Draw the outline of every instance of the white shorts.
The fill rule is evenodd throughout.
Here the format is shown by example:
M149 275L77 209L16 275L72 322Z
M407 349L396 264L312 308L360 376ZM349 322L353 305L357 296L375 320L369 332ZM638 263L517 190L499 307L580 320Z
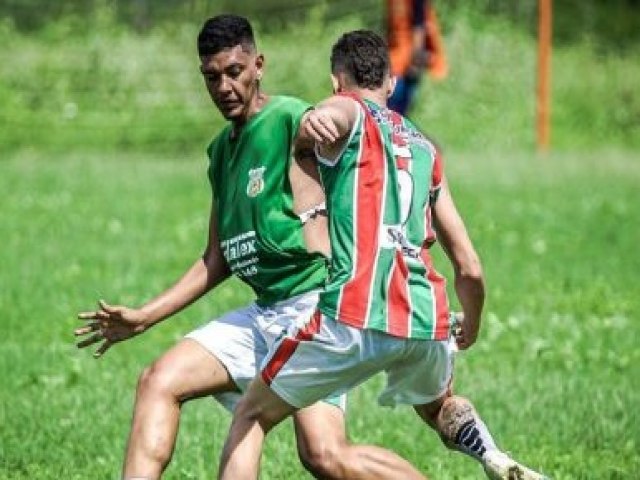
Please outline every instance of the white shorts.
M420 405L432 402L443 395L450 386L456 348L453 338L442 341L407 339L392 336L375 330L355 328L316 312L304 328L290 328L286 336L278 340L265 358L261 368L262 377L272 390L290 405L301 408L311 404L321 398L346 392L382 370L386 373L387 384L377 401L383 406L394 406L398 404Z
M310 292L267 307L261 307L255 303L227 313L218 319L213 320L184 336L199 343L222 363L241 392L236 391L219 393L213 395L225 408L232 411L251 381L258 373L263 359L276 340L286 332L290 327L301 326L306 323L316 307L319 292ZM339 397L327 399L327 402L338 406L344 410L346 406L346 394Z

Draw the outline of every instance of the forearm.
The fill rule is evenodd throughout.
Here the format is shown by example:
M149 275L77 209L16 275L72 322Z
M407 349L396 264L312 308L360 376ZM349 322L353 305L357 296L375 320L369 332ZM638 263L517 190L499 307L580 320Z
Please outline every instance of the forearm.
M464 224L453 202L446 180L443 178L440 194L434 208L434 224L441 244L453 267L455 275L454 284L457 296L463 311L466 335L472 344L478 333L485 294L483 274L480 260L468 235Z
M225 267L207 264L207 254L197 260L177 282L159 295L143 305L140 309L144 314L147 326L149 327L169 317L183 309L198 299L230 275Z
M463 312L464 316L465 329L469 339L476 339L480 326L482 310L484 304L485 292L484 281L479 260L474 253L463 263L455 266L455 278L454 282L456 294Z
M357 103L352 99L342 96L333 96L319 103L314 109L310 110L302 116L300 127L297 135L298 141L304 144L317 145L323 148L329 149L333 148L340 149L344 140L350 132L357 117Z

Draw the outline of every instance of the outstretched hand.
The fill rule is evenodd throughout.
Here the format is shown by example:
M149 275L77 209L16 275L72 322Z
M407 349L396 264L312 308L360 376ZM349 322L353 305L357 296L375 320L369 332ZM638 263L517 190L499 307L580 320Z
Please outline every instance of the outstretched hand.
M98 306L98 310L89 312L82 312L78 314L78 319L86 321L85 326L75 329L74 336L84 338L76 344L78 348L84 348L102 341L102 343L93 354L94 358L99 358L114 344L142 333L146 328L145 318L141 311L123 306L112 306L100 299Z

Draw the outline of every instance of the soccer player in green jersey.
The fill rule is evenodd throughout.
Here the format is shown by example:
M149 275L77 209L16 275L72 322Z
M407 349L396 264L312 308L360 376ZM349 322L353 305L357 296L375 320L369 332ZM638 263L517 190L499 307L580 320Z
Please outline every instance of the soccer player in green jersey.
M315 308L319 291L326 279L326 258L303 242L303 229L296 212L303 212L324 199L321 188L308 180L304 158L292 162L293 143L302 117L310 105L290 97L264 95L259 86L264 64L264 57L257 53L251 27L245 18L232 15L221 15L206 21L198 37L198 48L205 84L216 107L229 123L208 147L210 163L208 171L213 193L207 245L201 257L168 289L137 309L100 302L98 310L79 314L87 324L76 330L76 336L85 337L77 346L85 347L102 341L95 354L98 358L114 344L140 334L189 305L234 274L250 285L258 298L251 305L231 312L191 333L147 368L139 379L131 429L123 470L124 479L158 479L170 460L176 439L181 405L194 398L213 395L231 409L237 401L240 393L257 373L261 360L283 329L305 321ZM329 478L424 478L407 462L391 452L377 447L352 445L346 439L342 396L302 408L294 417L299 452L302 462L315 476ZM309 227L323 218L310 219Z
M437 430L446 445L479 460L490 479L540 480L544 477L516 462L497 448L492 437L469 401L452 393L453 352L473 346L478 333L484 298L483 277L480 262L447 187L439 152L410 121L385 106L393 87L386 44L377 34L366 30L345 33L333 47L331 58L332 76L335 94L304 116L300 130L300 141L314 141L327 203L331 255L328 281L320 296L318 308L304 326L292 327L271 348L256 378L236 410L221 462L220 477L226 480L256 479L263 440L270 429L288 415L328 395L338 394L358 385L377 372L384 371L388 382L378 401L383 405L410 404L422 420ZM450 313L443 278L435 270L428 250L436 240L436 233L455 271L455 289L463 311L457 316Z

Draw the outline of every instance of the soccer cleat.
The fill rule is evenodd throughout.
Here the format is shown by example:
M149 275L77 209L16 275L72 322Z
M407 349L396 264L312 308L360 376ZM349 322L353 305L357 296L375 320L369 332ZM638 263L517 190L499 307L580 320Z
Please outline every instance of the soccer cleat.
M520 464L502 452L495 450L491 450L486 452L483 458L485 472L490 479L495 480L549 480L549 478L526 467Z

